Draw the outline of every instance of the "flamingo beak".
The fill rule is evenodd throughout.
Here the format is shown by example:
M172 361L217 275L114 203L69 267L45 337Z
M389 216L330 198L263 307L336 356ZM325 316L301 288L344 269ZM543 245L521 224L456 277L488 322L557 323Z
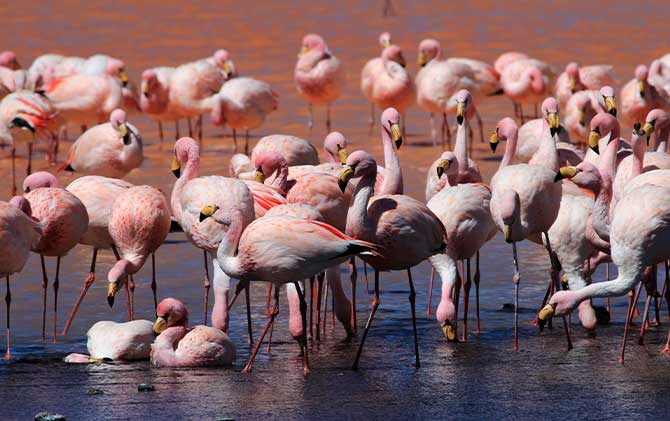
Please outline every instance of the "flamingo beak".
M353 168L349 165L345 165L345 166L338 176L338 185L341 191L344 192L350 179L353 178L354 172Z
M576 79L573 77L569 77L568 84L570 90L573 95L576 91Z
M646 122L645 126L643 128L644 134L646 135L647 141L647 146L649 143L649 141L655 127L655 121L651 121L653 122Z
M504 224L503 230L504 240L508 243L512 243L512 235L511 226L507 224Z
M638 81L638 89L640 96L640 97L644 98L645 96L646 85L645 81Z
M497 132L494 132L490 137L489 141L492 152L495 153L497 147L499 143L499 136Z
M149 89L148 82L144 81L142 81L141 84L141 93L146 97L150 96L149 95Z
M549 125L552 138L559 131L560 127L560 122L558 114L552 112L547 115L547 118Z
M605 103L607 111L612 115L615 116L617 115L616 101L615 101L614 97L609 97L605 98Z
M596 126L596 128L590 131L588 142L589 146L596 154L599 154L599 149L598 142L600 139L601 135L599 130Z
M110 307L110 308L113 307L115 296L119 289L119 283L117 282L109 282L108 285L108 289L107 300Z
M541 309L538 315L538 320L540 328L541 329L542 329L548 320L552 318L555 314L555 309L553 305L551 304L547 304L546 306Z
M309 51L309 47L305 45L304 44L301 48L300 53L299 51L299 56L303 56L304 55Z
M339 158L342 165L346 165L346 161L348 157L348 152L346 148L339 148L337 153Z
M158 316L153 326L153 332L157 335L161 333L165 330L167 326L167 322L165 318L160 316Z
M437 174L438 178L441 178L443 174L447 172L449 169L450 165L450 161L446 159L443 159L438 162L437 169Z
M176 178L180 178L180 167L181 169L180 163L177 159L176 157L172 160L171 170L176 177Z
M266 179L266 177L263 172L262 167L259 166L257 170L255 171L254 180L259 183L263 184Z
M561 167L557 173L554 181L557 182L563 179L570 179L574 177L582 170L578 168L573 166L564 166L566 167Z
M124 87L128 85L129 79L129 78L127 74L124 69L121 69L119 72L119 79L121 80L122 84Z
M233 66L232 66L230 61L229 60L225 62L223 66L223 69L226 75L226 79L230 79L230 78L233 74Z
M420 51L418 55L417 62L419 65L423 67L424 66L427 64L427 58L426 54L422 51Z
M199 216L199 222L203 222L206 219L214 215L219 209L220 208L216 205L207 205L202 208L202 209Z
M452 325L448 322L442 327L442 329L443 333L449 342L455 342L456 340L456 331Z
M399 149L402 145L402 132L399 124L394 122L391 126L392 138L395 143L397 148Z
M457 121L459 125L463 124L464 119L465 105L464 103L460 102L457 105L457 111L456 113Z

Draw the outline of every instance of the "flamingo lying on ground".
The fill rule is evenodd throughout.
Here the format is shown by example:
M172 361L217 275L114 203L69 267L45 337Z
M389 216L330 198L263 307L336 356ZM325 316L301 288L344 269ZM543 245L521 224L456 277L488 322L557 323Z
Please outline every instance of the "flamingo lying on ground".
M153 324L147 320L135 320L123 323L119 323L111 321L98 321L87 331L87 349L90 355L85 355L76 353L70 354L64 358L64 362L75 363L82 363L97 362L106 360L127 361L145 360L149 358L151 350L151 345L154 341L155 337L153 330Z

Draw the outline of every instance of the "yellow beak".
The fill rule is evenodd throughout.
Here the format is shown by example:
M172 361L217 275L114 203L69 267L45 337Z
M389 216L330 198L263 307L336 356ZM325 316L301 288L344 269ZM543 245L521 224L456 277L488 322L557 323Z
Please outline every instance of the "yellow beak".
M385 47L389 47L391 45L390 40L386 39L385 38L382 42L383 46Z
M299 51L299 56L303 56L304 55L309 51L309 48L305 45L304 44L301 48L300 53Z
M220 208L216 205L205 205L201 210L199 217L199 221L202 222L206 219L214 215L219 209Z
M165 318L158 316L153 326L153 331L155 334L159 334L165 330L167 326L167 322Z
M108 285L108 291L107 298L108 304L112 307L114 302L115 294L118 292L119 288L119 283L117 282L109 282Z
M651 136L654 131L654 124L650 123L652 122L648 122L644 125L643 130L645 134L648 138Z
M557 130L560 126L560 121L559 117L557 113L549 113L547 117L548 122L551 129Z
M572 93L575 93L576 85L576 79L573 77L569 77L568 86Z
M452 342L456 340L456 332L454 328L454 327L449 324L445 324L442 328L444 334L448 341Z
M590 148L599 155L599 151L598 142L599 141L601 136L599 132L596 130L592 130L589 135L588 143Z
M616 102L614 97L609 97L605 98L605 103L608 113L612 114L616 116Z
M553 317L555 313L555 311L552 305L551 304L547 304L546 306L541 309L538 315L538 319L544 321L545 321Z
M122 68L119 73L119 77L122 82L123 86L126 86L128 83L129 79L127 73Z
M511 243L512 241L512 239L511 226L505 224L503 228L503 231L504 239L507 243Z
M497 147L499 143L499 137L497 132L494 132L490 137L489 141L491 150L495 153Z
M263 184L266 178L262 170L263 169L259 167L256 171L254 176L254 180L259 183Z
M555 182L556 182L563 179L570 179L577 175L577 174L582 171L575 167L571 166L564 166L566 167L561 167L555 177Z
M338 177L338 185L341 191L344 192L350 179L353 178L354 172L353 168L349 165L345 165L345 166L339 174Z
M638 90L641 97L644 97L645 95L646 84L645 81L638 81Z
M461 102L460 101L457 105L456 113L457 119L459 125L462 124L463 120L464 120L465 104Z
M124 137L128 134L128 129L125 123L123 122L118 125L121 136Z
M420 51L418 55L417 62L420 66L424 66L425 65L427 61L427 57L425 53L422 51Z
M346 148L339 148L337 153L339 158L342 165L345 165L348 157L348 152Z
M399 149L401 147L402 143L402 132L399 123L395 123L391 125L392 138L395 143L397 148Z
M229 61L226 61L224 64L223 69L226 74L227 77L230 77L232 74L232 67Z
M443 159L438 162L437 168L437 172L438 178L442 178L440 177L449 170L450 165L450 161L445 159Z
M180 163L175 156L172 161L171 170L176 177L179 178L180 176Z

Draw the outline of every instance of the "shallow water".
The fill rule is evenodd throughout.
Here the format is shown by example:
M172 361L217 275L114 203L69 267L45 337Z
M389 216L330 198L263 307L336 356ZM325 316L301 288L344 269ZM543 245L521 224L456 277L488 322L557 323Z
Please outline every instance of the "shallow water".
M273 338L272 354L261 352L250 375L239 374L249 354L243 306L233 308L231 335L238 348L238 361L233 369L157 369L147 363L127 364L68 365L59 361L69 352L85 352L85 332L96 320L125 320L123 297L111 311L105 301L105 275L113 259L106 252L99 255L97 277L67 337L58 337L58 344L40 344L41 275L38 256L32 256L23 273L12 278L12 318L13 362L0 364L0 413L3 419L26 419L43 410L65 414L70 419L123 419L162 415L174 419L347 417L351 418L556 418L570 416L597 418L667 416L668 356L660 354L668 323L649 331L643 348L630 341L625 366L618 364L626 299L613 300L612 325L598 328L598 337L591 338L574 322L574 349L566 353L562 322L540 334L529 325L545 290L548 262L545 250L534 244L520 245L522 271L520 352L511 352L512 313L500 309L513 300L511 248L498 237L482 250L482 333L476 336L474 312L470 314L469 342L448 345L434 319L425 316L430 268L426 263L414 268L422 368L414 370L407 282L404 273L383 273L381 304L358 371L350 371L358 340L346 343L343 328L329 323L321 343L311 343L312 374L303 378L297 345L289 338L286 312L280 313ZM391 30L395 42L403 46L410 70L415 73L416 44L425 37L439 38L448 54L493 61L501 51L523 50L560 68L572 58L586 64L605 62L614 64L620 85L629 79L635 66L667 52L669 4L658 0L635 8L628 2L563 1L560 6L525 2L514 5L484 1L463 3L423 2L414 5L395 0L396 18L381 18L381 2L260 2L251 9L238 2L167 5L152 0L140 2L88 3L66 1L51 5L33 1L0 5L2 47L15 49L25 67L39 53L52 52L80 55L104 52L124 59L136 81L144 67L170 65L209 55L215 48L229 48L241 74L256 76L271 83L280 96L280 108L255 137L280 132L309 137L306 108L296 94L291 75L301 36L308 31L320 32L348 67L348 88L332 109L333 127L345 134L351 143L382 157L379 135L367 136L368 107L358 89L358 74L366 60L378 54L377 37L382 30ZM192 324L202 323L202 272L201 253L174 233L157 254L159 296L180 298L191 309ZM408 114L408 136L400 153L407 193L422 200L427 167L441 152L429 145L428 117L415 106ZM145 141L147 158L143 167L128 177L129 182L157 185L169 194L174 180L170 172L172 127L165 129L169 140L160 148L155 125L147 117L135 116L130 120L140 128ZM62 262L59 302L59 331L87 274L92 250L78 246ZM231 141L221 130L207 126L202 174L223 174L227 170ZM154 318L148 266L136 278L136 317ZM487 134L498 119L513 112L508 100L496 98L480 106ZM488 179L498 165L487 145L475 142L475 156ZM255 335L262 329L265 284L252 286ZM359 275L358 306L359 330L367 317L368 301ZM324 109L317 108L313 141L319 146L324 133ZM53 294L49 287L47 333L52 323ZM153 383L155 392L137 393L138 383ZM3 177L9 177L9 159L0 161ZM10 182L4 181L0 196L8 199ZM102 389L103 395L87 395L90 388ZM50 280L56 264L49 260ZM36 168L47 166L38 156ZM63 185L72 180L62 175Z

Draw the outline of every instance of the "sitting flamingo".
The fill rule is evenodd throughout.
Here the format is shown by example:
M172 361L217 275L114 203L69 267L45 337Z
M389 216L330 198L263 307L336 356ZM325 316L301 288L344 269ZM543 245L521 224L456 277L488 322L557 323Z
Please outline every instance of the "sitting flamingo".
M80 363L99 362L105 360L120 360L124 361L145 360L149 358L151 347L154 337L152 323L147 320L135 320L124 323L118 323L111 321L100 321L94 324L87 332L87 348L90 355L74 353L65 357L64 361L71 363Z

